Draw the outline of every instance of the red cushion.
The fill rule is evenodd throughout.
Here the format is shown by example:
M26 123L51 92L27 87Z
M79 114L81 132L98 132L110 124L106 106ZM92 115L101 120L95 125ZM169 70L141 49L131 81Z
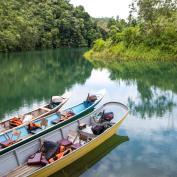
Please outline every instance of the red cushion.
M42 152L41 154L40 152L35 154L34 155L34 156L29 157L28 161L27 162L28 165L41 165Z
M71 147L72 150L75 150L81 147L82 145L79 143L75 143L77 144L73 144Z
M64 146L67 147L72 145L72 142L66 139L63 139L58 142L60 146Z
M7 147L13 143L14 141L12 139L8 139L8 140L1 142L0 143L0 144L2 147L3 148Z

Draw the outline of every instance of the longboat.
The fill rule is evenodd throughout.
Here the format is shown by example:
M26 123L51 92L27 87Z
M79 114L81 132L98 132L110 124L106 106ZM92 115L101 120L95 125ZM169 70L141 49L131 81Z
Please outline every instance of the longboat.
M0 133L5 132L8 130L15 128L22 125L26 123L25 119L29 119L33 120L41 118L56 112L57 111L67 102L70 97L70 93L68 92L60 96L52 96L49 103L39 108L33 110L24 114L18 115L15 116L6 120L0 122Z
M60 110L55 113L49 115L45 117L40 118L27 123L27 124L19 126L15 129L12 129L8 131L4 132L0 134L0 155L1 155L9 151L26 143L45 134L58 128L71 122L92 111L95 107L103 98L106 92L106 90L104 89L99 91L93 95L88 95L86 99L84 101L79 104L61 111Z
M0 175L8 177L21 177L19 176L28 177L26 176L34 177L38 177L49 176L67 166L78 159L82 157L103 143L108 139L114 135L127 116L129 111L127 107L123 104L118 102L108 102L99 108L88 115L80 119L73 122L48 133L40 137L5 154L0 157ZM55 152L50 147L48 150L44 148L44 145L49 144L49 142L59 146ZM98 134L94 132L102 126L106 129ZM111 114L114 115L114 120L109 120L105 119L105 115L108 115L107 118L111 118ZM50 156L46 153L50 152ZM52 156L51 152L54 152ZM114 107L114 109L111 108Z
M124 143L125 142L129 141L129 137L127 136L121 136L117 134L115 134L112 136L104 142L94 149L79 159L75 161L69 165L58 171L49 177L64 176L68 176L77 177L82 175L86 170L90 168L94 165L99 161L113 150L113 149L118 148L119 145ZM100 175L101 177L101 174Z

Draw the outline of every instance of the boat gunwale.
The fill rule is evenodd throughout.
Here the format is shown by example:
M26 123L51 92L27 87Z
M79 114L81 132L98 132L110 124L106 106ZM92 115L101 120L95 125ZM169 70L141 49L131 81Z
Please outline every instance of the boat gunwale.
M96 141L102 136L103 136L108 132L115 127L120 123L123 122L124 119L128 116L129 110L127 106L119 102L108 102L104 104L99 108L93 112L88 115L85 116L80 119L80 120L85 118L87 117L91 117L91 115L95 113L107 105L111 104L115 104L119 105L127 110L127 112L123 115L121 119L112 126L104 131L104 132L94 138L89 142L87 142L87 143L83 145L79 148L73 151L67 155L62 158L57 160L53 162L52 163L40 168L34 172L31 173L27 176L30 176L46 168L47 167L49 167L55 164L59 161L62 163L66 158L66 157L71 156L75 153L77 153L77 152L82 150L83 148ZM69 125L73 123L73 122L70 123L60 128L68 127L67 126Z
M70 98L63 98L63 102L62 102L57 106L49 111L45 113L44 113L41 115L32 120L33 121L35 121L41 119L50 115L56 114L55 113L55 111L53 114L53 111L61 108L69 99ZM26 125L25 124L24 122L22 125L15 127L12 128L4 131L0 132L0 136L4 134L9 133L9 132L22 127ZM34 111L38 111L36 110L43 109L41 107L36 109L35 109L29 112L24 114L25 115L32 113ZM12 118L9 119L3 122L0 122L0 126L5 122L7 122L11 120ZM48 104L47 104L43 106L44 107L50 105ZM44 115L47 114L48 114L49 112L49 115ZM50 113L51 111L51 114Z
M60 96L63 100L63 102L62 102L57 106L54 108L50 110L50 112L58 108L58 107L61 108L58 106L62 106L65 102L66 104L66 101L68 101L70 97L70 93L68 92L67 94L69 95L65 96L65 94L64 94ZM43 108L44 107L48 106L50 104L46 104L41 107L32 109L31 111L23 114L24 115L26 115L38 110ZM0 125L11 120L13 118L10 118L6 120L0 122ZM39 116L35 119L33 120L35 120L43 116L43 114Z
M39 135L39 137L41 137L45 135L46 133L47 132L51 130L51 131L53 131L52 129L55 127L59 126L61 124L61 125L68 121L81 115L85 112L86 112L96 106L103 98L105 94L104 92L102 95L100 93L101 98L100 99L95 101L95 103L91 105L78 114L71 117L70 118L58 123L47 128L42 131L39 132L29 137L30 136L28 136L20 141L16 143L11 145L11 146L1 149L0 150L0 156L5 154L14 150L15 149L11 149L12 148L23 142L28 140L28 139L34 138L31 142L36 139L38 135ZM70 108L65 109L65 110L69 109L73 109L72 108L80 105L84 103L84 100L83 102ZM0 134L0 136L11 131L12 129L8 130L7 132ZM21 125L20 127L19 125L17 129L26 126L24 125ZM47 116L50 116L55 114L57 113L53 113L49 115ZM21 146L22 146L27 143L26 141L24 144L20 145ZM10 149L12 150L9 151L7 150ZM31 140L27 141L29 142ZM41 135L38 134L43 134ZM2 152L5 151L4 153ZM59 128L61 127L57 127Z

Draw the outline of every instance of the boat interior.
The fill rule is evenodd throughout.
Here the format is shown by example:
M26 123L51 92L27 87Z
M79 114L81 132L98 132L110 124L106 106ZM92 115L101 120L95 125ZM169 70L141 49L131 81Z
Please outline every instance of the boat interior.
M38 119L24 125L17 127L14 129L1 134L0 137L0 149L4 149L5 148L13 145L29 137L53 126L56 124L60 123L72 118L77 115L88 109L93 105L95 104L96 100L93 102L89 101L85 101L82 103L71 108L61 111L57 111L56 113L52 114L49 115L44 118Z
M106 104L89 115L84 117L65 126L48 133L42 136L11 151L1 156L0 161L0 175L5 175L9 177L22 176L27 176L39 169L43 168L47 165L53 164L56 161L58 161L74 151L78 150L88 143L91 143L93 139L99 137L102 133L108 129L110 129L113 125L121 120L123 116L127 115L127 110L124 109L117 109L111 110L111 105L118 107L119 106L114 103L109 103L111 104ZM121 113L118 111L120 110L123 112Z
M54 107L53 105L53 108L51 108L51 103L43 107L37 109L25 114L16 116L8 120L4 121L0 123L0 132L7 131L7 130L18 126L22 124L23 124L23 119L24 121L25 116L27 116L31 115L32 117L32 119L40 118L40 117L44 116L48 113L52 111L52 110L53 109L59 105L60 103L57 105L56 103Z

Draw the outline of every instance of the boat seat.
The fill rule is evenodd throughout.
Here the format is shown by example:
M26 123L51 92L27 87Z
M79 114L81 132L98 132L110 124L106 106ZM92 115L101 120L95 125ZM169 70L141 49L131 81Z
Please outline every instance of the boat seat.
M64 115L60 114L60 117L56 119L55 119L52 121L51 122L52 124L56 124L63 121L67 120L71 117L75 115L74 114L72 115L68 115L70 114L66 115L68 114Z
M49 164L49 163L44 155L42 155L41 161L41 165L44 166L48 164Z
M70 130L68 135L67 138L67 139L73 143L78 142L79 142L79 135L77 131L71 130Z
M72 144L72 142L67 139L63 139L59 141L58 140L58 144L61 146L63 146L67 148L71 146Z
M41 109L47 111L51 111L51 109L43 107L39 109Z
M13 130L12 132L12 136L10 137L9 138L8 134L6 134L8 138L4 141L0 142L0 146L3 148L5 148L19 141L21 141L21 139L19 139L21 134L21 131L17 130ZM16 137L16 140L13 139L13 137Z
M76 143L72 145L71 144L71 149L74 150L75 150L81 147L82 145L80 143Z
M91 134L93 134L92 127L93 126L86 125L85 128L81 129L82 131L83 132Z
M11 139L7 139L9 140L6 140L2 142L0 142L0 146L3 148L5 148L13 144L14 142L15 141Z
M93 133L89 133L82 130L77 131L79 132L80 141L81 140L87 142L91 140L96 137Z
M58 118L51 121L52 124L58 124L58 123L62 121L60 120L62 119Z
M39 128L35 130L30 130L30 133L33 134L37 134L37 133L41 132L41 128Z
M59 112L57 112L57 116L59 117L51 121L52 124L59 124L57 123L61 122L61 113Z

